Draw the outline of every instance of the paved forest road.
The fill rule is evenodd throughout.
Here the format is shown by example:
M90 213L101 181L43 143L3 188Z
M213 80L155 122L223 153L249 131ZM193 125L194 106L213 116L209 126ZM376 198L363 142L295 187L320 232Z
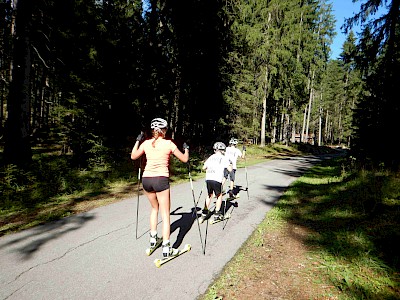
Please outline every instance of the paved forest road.
M247 172L249 199L246 190L246 169L242 168L237 171L236 184L242 187L237 207L229 207L233 210L231 218L223 230L223 222L207 226L207 221L200 225L202 238L206 238L205 254L203 254L197 221L192 215L194 205L191 188L189 182L172 186L171 191L172 202L171 233L171 241L175 247L182 247L188 243L192 245L192 250L169 262L160 268L156 268L153 261L161 256L161 249L146 257L145 250L148 246L149 206L146 196L139 196L139 207L138 238L136 238L136 213L137 197L126 200L42 226L0 238L0 299L32 300L37 299L186 299L192 300L204 293L209 285L265 216L289 185L323 157L307 156L275 160L247 167ZM205 188L204 179L193 183L196 199L201 195L198 207L204 206Z

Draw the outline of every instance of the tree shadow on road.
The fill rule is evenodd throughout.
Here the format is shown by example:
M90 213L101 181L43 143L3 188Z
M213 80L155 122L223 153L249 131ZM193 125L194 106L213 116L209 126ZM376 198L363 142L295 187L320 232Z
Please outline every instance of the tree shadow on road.
M49 241L60 238L62 236L72 231L74 231L82 227L86 223L94 219L94 215L90 214L83 214L81 215L73 216L49 223L44 225L38 226L35 228L31 229L32 233L28 235L18 236L8 242L2 246L0 248L7 247L20 244L21 246L17 249L22 255L23 259L28 260L36 252Z

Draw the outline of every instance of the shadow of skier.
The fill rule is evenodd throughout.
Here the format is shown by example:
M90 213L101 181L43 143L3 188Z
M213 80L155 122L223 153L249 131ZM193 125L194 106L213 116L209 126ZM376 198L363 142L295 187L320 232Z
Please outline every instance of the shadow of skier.
M179 215L182 217L171 224L170 230L171 234L176 230L179 229L178 233L177 238L172 247L175 248L179 248L182 243L185 236L188 233L196 219L196 217L195 213L201 209L197 207L192 208L190 212L187 212L177 213L178 210L182 208L183 207L179 207L172 212L171 211L171 215Z
M235 196L239 194L241 190L242 191L247 191L248 189L249 188L245 188L240 185L235 185L233 189L233 191L232 191Z
M236 202L236 199L234 200L223 201L221 208L221 210L223 213L224 211L226 215L228 213L230 212L229 211L232 207L232 211L231 209L230 213L232 213L235 207L236 209L239 206L237 200ZM225 204L226 202L226 206L225 208Z

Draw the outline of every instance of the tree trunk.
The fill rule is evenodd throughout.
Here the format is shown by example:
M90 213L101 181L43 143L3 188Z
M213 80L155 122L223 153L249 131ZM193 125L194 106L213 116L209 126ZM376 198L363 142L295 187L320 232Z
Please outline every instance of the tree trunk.
M320 98L319 115L319 120L318 137L318 146L321 146L322 144L322 118L323 110L321 106L322 100L322 93L321 91Z
M320 106L319 120L318 137L318 146L321 146L322 144L322 109Z
M328 125L329 117L329 112L327 109L326 111L325 124L325 128L324 135L325 143L327 143L329 139Z
M262 107L263 106L262 112L261 129L260 144L263 148L265 146L265 142L266 118L266 103L267 99L268 81L268 66L266 66L265 75L265 85L263 99Z
M10 91L7 108L8 110L8 118L6 124L4 157L6 162L20 166L24 166L31 161L32 155L29 138L30 134L29 121L30 123L30 86L31 58L29 32L32 15L32 0L19 0L17 4L16 33L14 37L12 81L10 85Z
M305 132L305 126L306 122L307 110L308 104L306 104L305 107L303 115L303 124L301 132L300 141L300 142L304 142L305 140L304 134Z
M306 132L305 134L306 142L308 142L309 132L309 128L311 113L312 104L314 95L314 88L313 88L315 73L315 69L312 74L312 76L310 86L310 92L308 110L307 117Z
M292 124L292 128L291 132L292 130L291 137L291 142L294 143L296 142L296 130L297 124L295 123Z

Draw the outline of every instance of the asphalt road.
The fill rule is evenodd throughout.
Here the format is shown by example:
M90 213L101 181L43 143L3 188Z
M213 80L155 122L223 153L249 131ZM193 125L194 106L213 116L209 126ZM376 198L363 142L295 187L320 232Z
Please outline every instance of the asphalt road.
M193 215L194 204L190 182L171 186L172 211L171 222L171 241L175 247L182 247L186 244L192 244L192 250L158 268L153 263L154 259L162 257L161 249L156 250L150 257L145 254L145 250L148 246L149 204L145 195L139 198L139 218L136 226L137 197L132 198L15 234L0 237L0 299L34 300L41 299L195 299L206 291L208 286L237 251L278 200L288 186L322 157L308 156L275 160L244 168L238 169L236 183L240 188L240 197L237 201L237 206L230 206L233 215L226 224L222 222L212 225L206 223L200 224L202 241L196 219ZM199 208L203 206L206 193L204 179L193 182L196 201L200 198ZM205 244L204 254L202 244Z

